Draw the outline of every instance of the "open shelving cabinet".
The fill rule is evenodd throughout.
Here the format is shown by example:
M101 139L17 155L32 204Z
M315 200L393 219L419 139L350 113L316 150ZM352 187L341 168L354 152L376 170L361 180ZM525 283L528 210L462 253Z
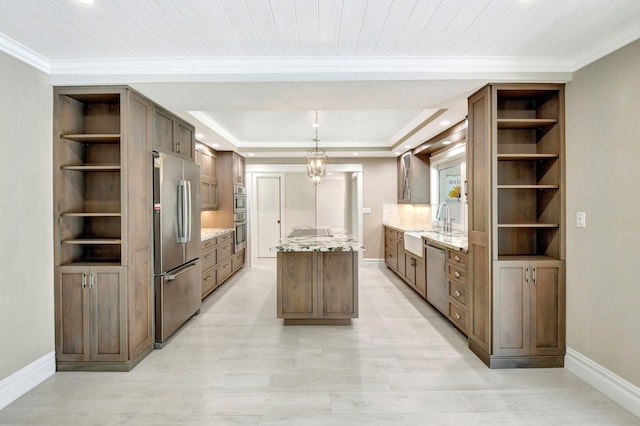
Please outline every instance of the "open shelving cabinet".
M153 349L153 331L152 230L151 225L152 197L151 164L153 103L126 86L54 87L53 149L54 159L54 227L56 363L57 370L128 371Z
M58 209L60 246L58 265L87 264L103 264L120 265L122 261L122 214L121 127L121 93L99 93L95 94L69 93L58 97L59 131L56 150L59 169L59 187L57 205Z
M521 255L522 259L562 259L563 249L560 233L564 215L563 206L562 128L563 116L562 91L557 87L534 89L510 86L495 86L493 92L495 111L494 147L495 157L494 172L495 191L494 198L496 214L494 218L496 240L493 256L496 261Z
M564 84L489 84L470 97L467 139L467 168L469 211L469 286L471 291L469 348L491 368L533 367L559 367L564 364L565 344L565 237L564 128Z

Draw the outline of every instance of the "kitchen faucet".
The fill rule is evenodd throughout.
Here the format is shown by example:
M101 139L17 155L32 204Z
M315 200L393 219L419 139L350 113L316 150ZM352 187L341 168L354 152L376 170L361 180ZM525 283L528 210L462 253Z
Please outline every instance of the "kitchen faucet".
M439 220L438 225L440 225L440 221L442 221L441 212L442 208L445 207L446 209L446 214L444 220L443 228L443 232L447 233L448 232L452 232L452 224L450 216L449 206L446 202L442 202L439 206L436 214L436 218Z

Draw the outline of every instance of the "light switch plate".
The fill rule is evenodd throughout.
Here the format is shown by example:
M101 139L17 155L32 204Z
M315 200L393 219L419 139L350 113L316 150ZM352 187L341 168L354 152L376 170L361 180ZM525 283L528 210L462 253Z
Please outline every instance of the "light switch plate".
M576 214L576 227L582 228L586 228L586 213L584 212L578 211Z
M365 207L363 207L362 212L364 214L371 214L371 208Z

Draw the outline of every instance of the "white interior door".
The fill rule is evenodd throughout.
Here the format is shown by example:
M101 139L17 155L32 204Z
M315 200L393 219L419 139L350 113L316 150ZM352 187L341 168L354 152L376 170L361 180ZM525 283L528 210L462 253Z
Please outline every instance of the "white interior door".
M257 203L256 216L257 214L258 253L258 257L276 257L276 253L269 250L269 248L274 246L279 240L281 235L281 226L280 177L267 176L258 176L256 180Z

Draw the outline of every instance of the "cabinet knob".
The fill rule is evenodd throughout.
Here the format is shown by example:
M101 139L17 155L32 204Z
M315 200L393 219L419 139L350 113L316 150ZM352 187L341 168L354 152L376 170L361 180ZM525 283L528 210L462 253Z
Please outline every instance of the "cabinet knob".
M460 257L457 255L454 256L455 261L459 262L460 261Z
M461 295L461 293L457 290L455 290L455 293L454 293L456 297L460 297Z
M455 318L458 320L460 320L461 317L459 313L457 311L455 314Z
M456 278L460 278L460 273L457 271L455 271L454 274Z
M87 288L87 280L86 273L82 273L82 288L85 289Z

